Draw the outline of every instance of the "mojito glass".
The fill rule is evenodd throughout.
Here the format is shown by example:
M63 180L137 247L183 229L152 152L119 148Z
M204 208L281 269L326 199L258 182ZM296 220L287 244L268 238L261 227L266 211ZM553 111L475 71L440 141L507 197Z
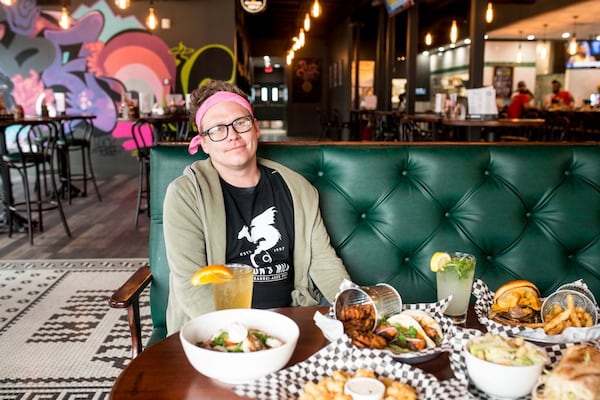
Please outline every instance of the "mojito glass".
M242 264L227 264L226 266L232 271L233 276L225 281L213 284L214 301L216 310L232 309L237 308L251 308L253 288L253 267Z
M453 297L444 313L447 316L452 319L455 324L464 324L466 321L467 312L471 295L476 262L476 258L472 254L457 252L450 252L450 261L441 269L436 272L437 290L437 297L439 301L453 294Z

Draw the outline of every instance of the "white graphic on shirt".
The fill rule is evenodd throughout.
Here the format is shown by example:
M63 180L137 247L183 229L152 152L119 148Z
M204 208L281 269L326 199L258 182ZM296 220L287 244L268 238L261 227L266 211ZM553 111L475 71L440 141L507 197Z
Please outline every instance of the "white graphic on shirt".
M260 268L255 259L258 255L264 252L261 261L264 263L270 263L272 259L268 251L274 247L279 241L282 238L280 232L274 227L276 208L273 206L251 220L250 227L244 225L238 234L238 239L244 238L250 242L255 244L256 248L250 256L251 264L256 268Z

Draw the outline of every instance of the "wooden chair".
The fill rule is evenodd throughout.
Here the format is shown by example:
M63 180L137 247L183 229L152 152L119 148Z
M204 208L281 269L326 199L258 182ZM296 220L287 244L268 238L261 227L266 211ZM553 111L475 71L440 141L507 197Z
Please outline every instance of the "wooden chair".
M570 139L569 130L569 119L564 116L556 116L552 117L545 122L541 140L548 141L566 141Z

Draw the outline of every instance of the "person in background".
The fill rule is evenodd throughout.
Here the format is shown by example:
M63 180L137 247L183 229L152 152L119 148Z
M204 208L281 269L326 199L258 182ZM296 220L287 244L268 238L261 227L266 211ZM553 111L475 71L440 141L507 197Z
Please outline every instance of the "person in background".
M576 53L570 57L568 62L571 64L575 63L590 62L596 61L595 57L591 53L588 45L584 40L578 44Z
M572 109L574 98L570 92L565 90L561 90L562 84L556 80L552 80L552 95L550 99L551 103L548 105L550 109L556 108L563 109Z
M192 92L189 110L200 133L190 141L189 152L194 155L200 147L209 157L195 162L185 168L183 175L171 182L167 190L164 202L163 226L167 257L170 270L170 286L167 313L167 327L169 334L178 331L185 322L196 316L215 309L211 285L191 286L190 279L199 268L214 264L241 263L253 266L255 273L252 308L266 308L316 305L325 300L332 302L343 280L350 277L332 246L320 213L317 190L301 175L278 163L256 157L260 131L247 97L238 87L224 81L214 80Z
M507 118L521 118L525 111L530 110L534 110L537 108L531 104L534 97L533 93L528 89L524 81L519 81L516 93L512 96L511 100L507 108Z

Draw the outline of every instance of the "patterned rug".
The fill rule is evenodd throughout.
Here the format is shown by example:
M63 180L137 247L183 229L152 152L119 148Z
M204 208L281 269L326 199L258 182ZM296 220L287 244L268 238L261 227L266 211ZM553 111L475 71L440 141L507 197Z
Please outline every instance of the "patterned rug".
M126 310L110 309L106 299L140 266L148 261L143 259L126 260L122 259L112 260L87 260L0 261L0 400L31 400L52 399L85 400L108 399L113 382L130 360L131 349ZM147 290L141 299L144 342L150 332L151 326Z

